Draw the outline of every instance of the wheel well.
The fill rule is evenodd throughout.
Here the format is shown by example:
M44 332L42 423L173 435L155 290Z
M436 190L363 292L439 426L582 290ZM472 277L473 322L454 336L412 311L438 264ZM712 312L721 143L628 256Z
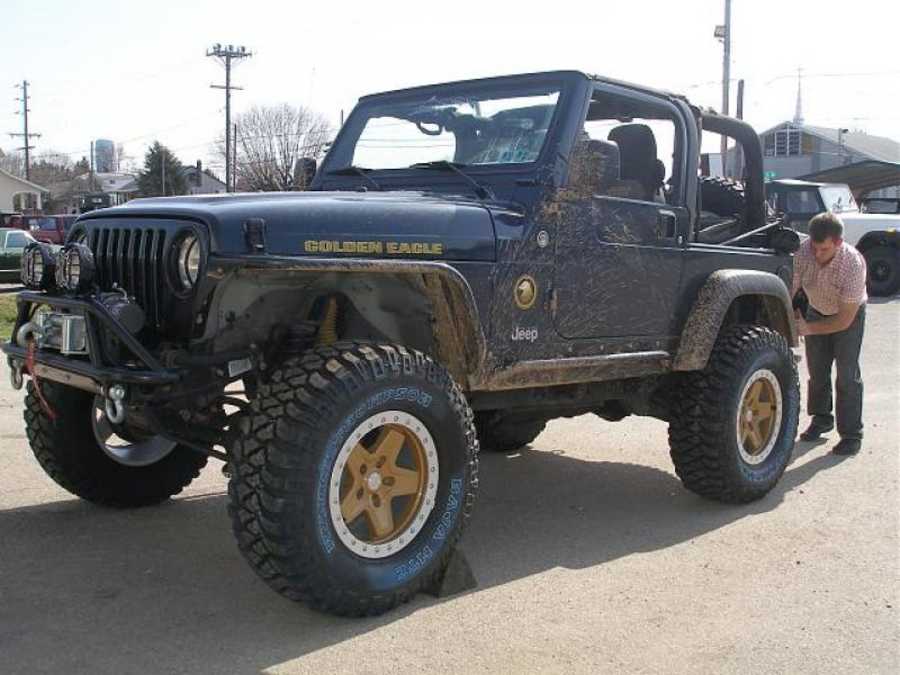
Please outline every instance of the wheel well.
M282 326L307 336L307 343L328 343L337 340L371 341L405 345L431 355L443 363L459 383L466 383L466 374L479 368L478 332L480 327L467 310L461 291L435 274L400 274L341 272L311 273L257 272L239 275L223 283L217 291L215 313L220 317L215 334L206 336L214 340L216 352L244 347L254 342L262 344L271 341L274 327Z
M720 331L731 326L741 324L752 324L766 326L782 334L790 343L792 338L790 326L790 319L780 301L775 296L761 295L745 295L735 298L729 307L724 317Z

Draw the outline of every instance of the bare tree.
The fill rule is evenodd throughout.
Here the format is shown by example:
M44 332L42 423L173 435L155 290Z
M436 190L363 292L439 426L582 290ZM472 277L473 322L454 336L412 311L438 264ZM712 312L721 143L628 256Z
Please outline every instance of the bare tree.
M324 116L301 106L295 107L286 103L273 106L255 106L235 118L237 129L236 147L237 153L235 172L237 190L247 191L289 191L305 189L308 177L303 160L309 158L320 158L332 134L332 128ZM224 137L217 143L219 156L224 158Z
M24 177L24 160L22 154L16 151L5 152L0 148L0 169L19 177Z

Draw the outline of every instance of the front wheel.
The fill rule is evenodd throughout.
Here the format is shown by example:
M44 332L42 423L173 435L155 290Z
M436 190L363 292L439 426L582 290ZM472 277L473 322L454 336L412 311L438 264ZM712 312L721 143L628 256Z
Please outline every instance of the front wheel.
M424 354L398 346L341 343L317 348L289 361L260 386L233 450L234 464L229 490L233 528L242 552L255 571L277 592L322 611L349 616L376 615L390 609L436 581L445 568L471 510L477 485L477 445L471 410L447 371Z
M677 474L688 489L704 497L724 502L741 503L761 498L773 488L784 471L791 456L798 423L800 400L798 375L788 342L778 333L766 327L739 325L726 330L719 336L705 370L683 375L669 428L670 451Z
M874 296L889 296L895 294L900 288L900 250L886 245L881 245L867 250L864 255L867 268L867 290Z
M25 412L26 432L34 455L46 473L60 486L79 497L98 504L122 508L145 506L159 503L178 493L196 477L208 461L205 455L161 437L111 425L106 419L92 394L64 385L45 380L40 383L41 392L52 414L42 405L33 381L28 381Z

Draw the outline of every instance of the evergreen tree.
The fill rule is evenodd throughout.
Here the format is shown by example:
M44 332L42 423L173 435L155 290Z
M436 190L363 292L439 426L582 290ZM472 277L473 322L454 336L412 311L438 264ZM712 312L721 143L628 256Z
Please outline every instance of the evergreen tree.
M143 170L138 173L137 182L141 195L146 197L155 196L169 196L186 194L187 186L181 162L173 155L171 151L156 140L148 150L145 156ZM163 176L166 182L163 186Z

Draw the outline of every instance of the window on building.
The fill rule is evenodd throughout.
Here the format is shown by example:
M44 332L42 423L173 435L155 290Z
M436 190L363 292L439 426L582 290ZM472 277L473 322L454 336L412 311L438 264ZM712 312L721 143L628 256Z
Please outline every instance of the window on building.
M802 132L799 128L788 127L774 132L765 137L764 142L764 150L766 156L797 156L802 154L801 150Z

